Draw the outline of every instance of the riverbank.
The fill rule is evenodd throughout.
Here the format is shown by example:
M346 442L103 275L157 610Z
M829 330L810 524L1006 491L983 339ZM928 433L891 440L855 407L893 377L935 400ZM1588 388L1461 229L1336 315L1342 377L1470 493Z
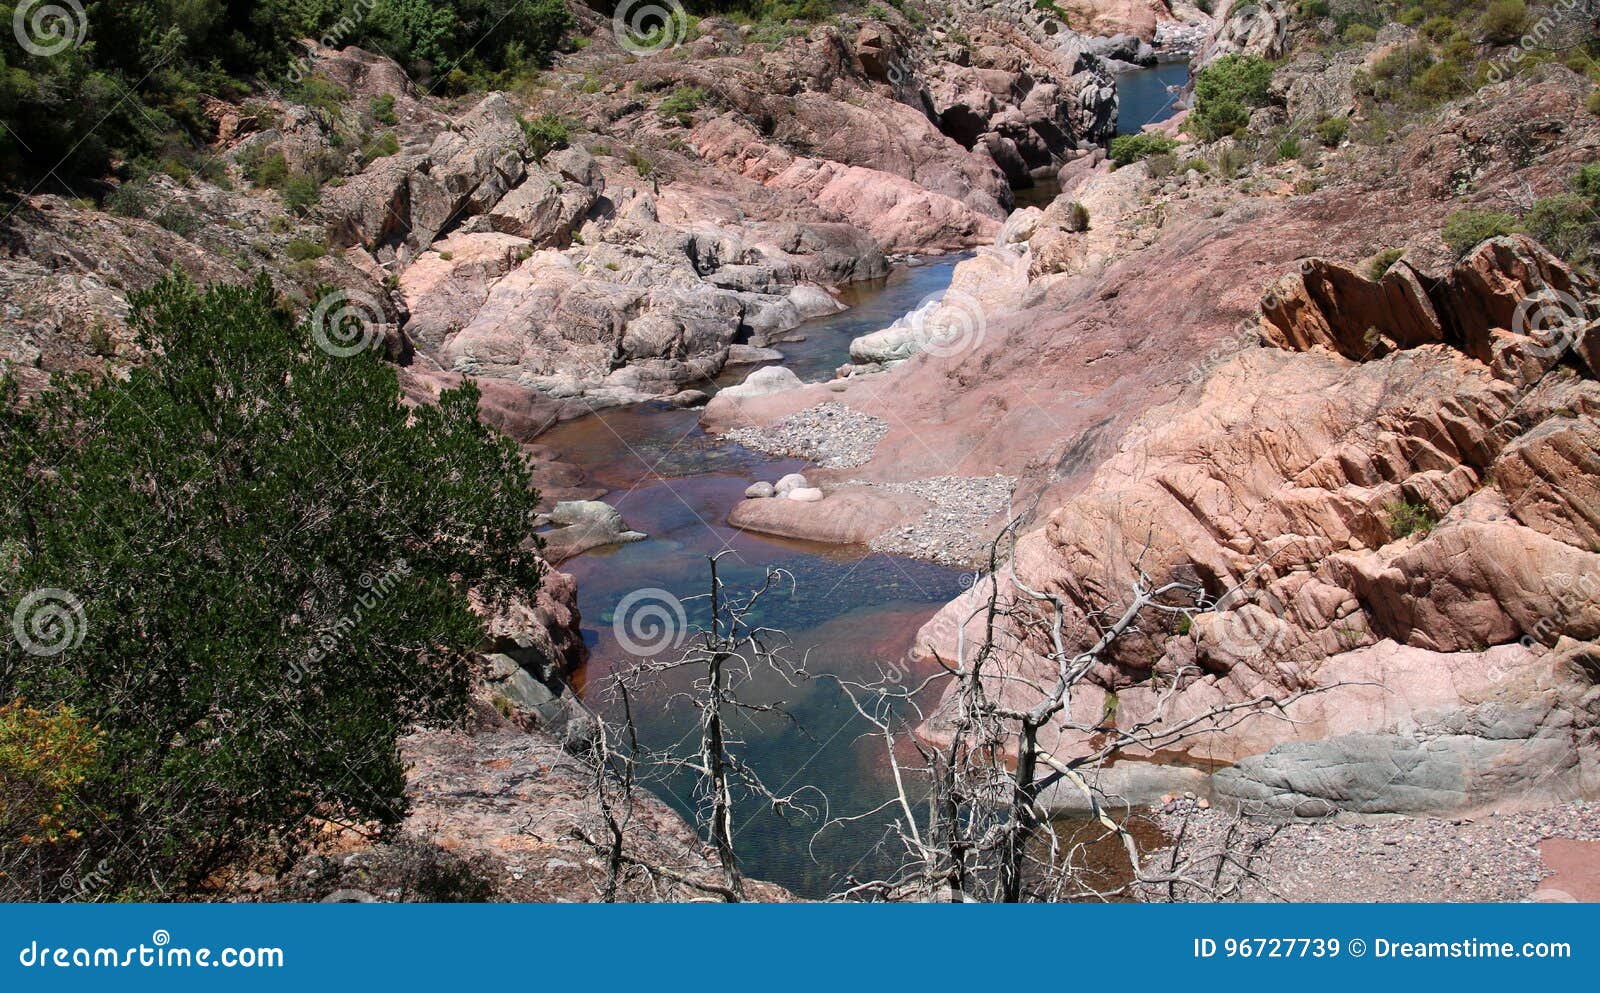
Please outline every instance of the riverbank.
M1208 867L1225 842L1236 852L1254 851L1253 878L1240 880L1239 898L1247 901L1336 902L1592 902L1600 899L1593 870L1600 855L1600 803L1575 801L1533 810L1451 817L1392 818L1362 821L1242 822L1220 809L1200 809L1180 799L1155 816L1168 837L1183 833L1186 854ZM1152 864L1163 865L1167 851L1153 853ZM1224 878L1237 879L1237 867L1225 868ZM1165 889L1146 898L1167 899Z

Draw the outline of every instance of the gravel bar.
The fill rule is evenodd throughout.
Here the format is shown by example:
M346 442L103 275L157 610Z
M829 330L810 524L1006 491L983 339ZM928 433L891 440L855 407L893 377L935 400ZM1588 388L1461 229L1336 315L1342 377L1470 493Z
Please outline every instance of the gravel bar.
M996 474L989 477L944 476L899 483L864 483L860 485L893 492L910 494L928 501L932 506L920 521L889 530L871 541L872 550L959 566L980 566L988 563L988 540L985 526L1008 508L1016 479Z
M1266 841L1254 868L1260 879L1244 881L1240 897L1246 901L1397 902L1509 902L1529 899L1545 874L1537 844L1547 838L1600 841L1600 804L1579 801L1533 810L1451 817L1392 817L1379 819L1288 823L1276 837ZM1215 851L1232 818L1218 809L1200 810L1180 799L1155 815L1169 836L1175 836L1184 817L1188 816L1185 849L1192 857ZM1245 821L1245 838L1262 841L1272 829L1266 822ZM1154 856L1155 865L1166 866L1166 853Z
M878 444L888 431L887 422L835 402L820 405L789 416L768 427L735 429L727 433L728 438L750 449L768 454L801 459L823 468L850 468L862 465L871 460Z

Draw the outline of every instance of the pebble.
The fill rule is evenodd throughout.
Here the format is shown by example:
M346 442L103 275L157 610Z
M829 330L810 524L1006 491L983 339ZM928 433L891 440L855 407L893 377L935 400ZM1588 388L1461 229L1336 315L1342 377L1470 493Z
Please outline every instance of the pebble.
M1010 477L996 475L987 477L945 476L900 483L865 483L861 485L888 491L911 494L927 501L932 506L921 520L886 532L869 542L872 550L960 566L981 566L988 562L987 526L997 517L1007 512L1016 480Z
M741 428L728 432L728 438L748 448L769 454L802 459L824 468L850 468L862 465L871 460L878 444L888 431L888 423L882 419L860 413L839 403L827 403L796 413L765 428Z

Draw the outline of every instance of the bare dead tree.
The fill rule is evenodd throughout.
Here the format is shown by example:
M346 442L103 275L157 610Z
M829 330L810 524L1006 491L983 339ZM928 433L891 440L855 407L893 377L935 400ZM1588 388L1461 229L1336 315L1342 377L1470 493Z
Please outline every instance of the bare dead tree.
M833 818L821 830L892 811L895 839L903 855L897 870L883 878L851 882L839 898L1018 902L1026 900L1107 899L1166 886L1219 899L1234 893L1253 856L1228 850L1213 858L1210 876L1186 859L1181 835L1161 867L1144 857L1125 821L1112 817L1110 798L1097 784L1097 772L1124 755L1156 753L1262 715L1287 720L1284 708L1319 688L1277 696L1265 694L1182 718L1169 718L1169 705L1182 687L1202 675L1196 667L1184 667L1159 692L1152 714L1125 727L1104 717L1092 723L1073 717L1072 699L1125 640L1143 634L1152 620L1169 626L1228 605L1240 598L1240 586L1210 596L1200 584L1181 580L1154 582L1145 573L1141 555L1126 603L1112 614L1094 614L1069 631L1070 607L1060 595L1025 584L1003 552L1025 518L1018 516L991 543L986 598L957 624L955 657L934 656L939 671L910 685L893 678L870 684L839 680L856 709L884 741L898 794L870 812ZM1118 839L1129 865L1129 881L1108 891L1094 887L1082 870L1083 845L1066 840L1041 801L1042 791L1060 784L1077 792L1106 839ZM1050 664L1045 680L1021 663L1027 645ZM1049 736L1067 734L1080 744L1072 756L1053 754ZM932 741L918 737L932 716L938 723ZM922 784L925 796L915 797L909 784ZM983 632L969 648L968 630ZM1002 592L1002 561L1010 592Z
M782 700L763 702L747 698L744 691L764 673L793 688L809 678L803 658L796 662L784 632L755 623L762 599L785 587L794 588L791 574L769 568L761 585L745 594L729 591L718 572L722 553L709 557L709 593L684 600L708 602L709 619L677 657L665 661L646 660L611 677L611 691L621 709L621 719L611 725L603 721L591 757L603 837L584 834L583 839L607 857L607 875L601 898L615 901L623 874L632 869L736 903L747 899L746 883L739 864L733 819L742 802L752 799L782 814L818 818L827 805L824 793L812 785L783 793L770 789L739 753L744 741L733 718L763 715L793 722ZM714 884L696 876L691 868L668 866L628 851L627 830L633 811L635 791L643 784L665 785L687 774L693 781L692 802L697 826L709 840L721 878ZM642 745L633 706L645 686L659 686L674 672L689 676L689 689L670 694L666 706L687 703L696 713L697 741L691 753Z

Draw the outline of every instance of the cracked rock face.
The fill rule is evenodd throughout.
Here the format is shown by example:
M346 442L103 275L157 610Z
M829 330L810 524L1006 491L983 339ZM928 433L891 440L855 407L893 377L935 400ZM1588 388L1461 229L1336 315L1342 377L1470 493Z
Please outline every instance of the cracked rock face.
M1118 720L1153 720L1160 686L1182 687L1159 719L1173 725L1221 706L1316 689L1286 710L1291 722L1262 719L1205 733L1183 746L1190 758L1238 764L1216 779L1219 793L1282 813L1464 809L1492 800L1529 803L1596 787L1595 639L1600 636L1600 557L1587 483L1600 465L1600 386L1581 346L1594 324L1597 290L1525 238L1488 241L1427 290L1404 269L1374 283L1342 266L1314 260L1270 288L1262 301L1262 335L1278 350L1246 351L1221 364L1191 396L1152 411L1130 430L1084 492L1019 542L1014 559L1023 581L1061 595L1074 611L1113 609L1135 580L1136 560L1152 576L1197 582L1215 597L1234 591L1184 632L1150 630L1121 644L1094 681L1118 697ZM1554 289L1574 300L1574 334L1557 350L1514 320L1517 300ZM951 625L936 621L923 632L947 649ZM1068 755L1089 745L1068 732L1055 745ZM1091 632L1087 617L1073 613L1068 626Z

